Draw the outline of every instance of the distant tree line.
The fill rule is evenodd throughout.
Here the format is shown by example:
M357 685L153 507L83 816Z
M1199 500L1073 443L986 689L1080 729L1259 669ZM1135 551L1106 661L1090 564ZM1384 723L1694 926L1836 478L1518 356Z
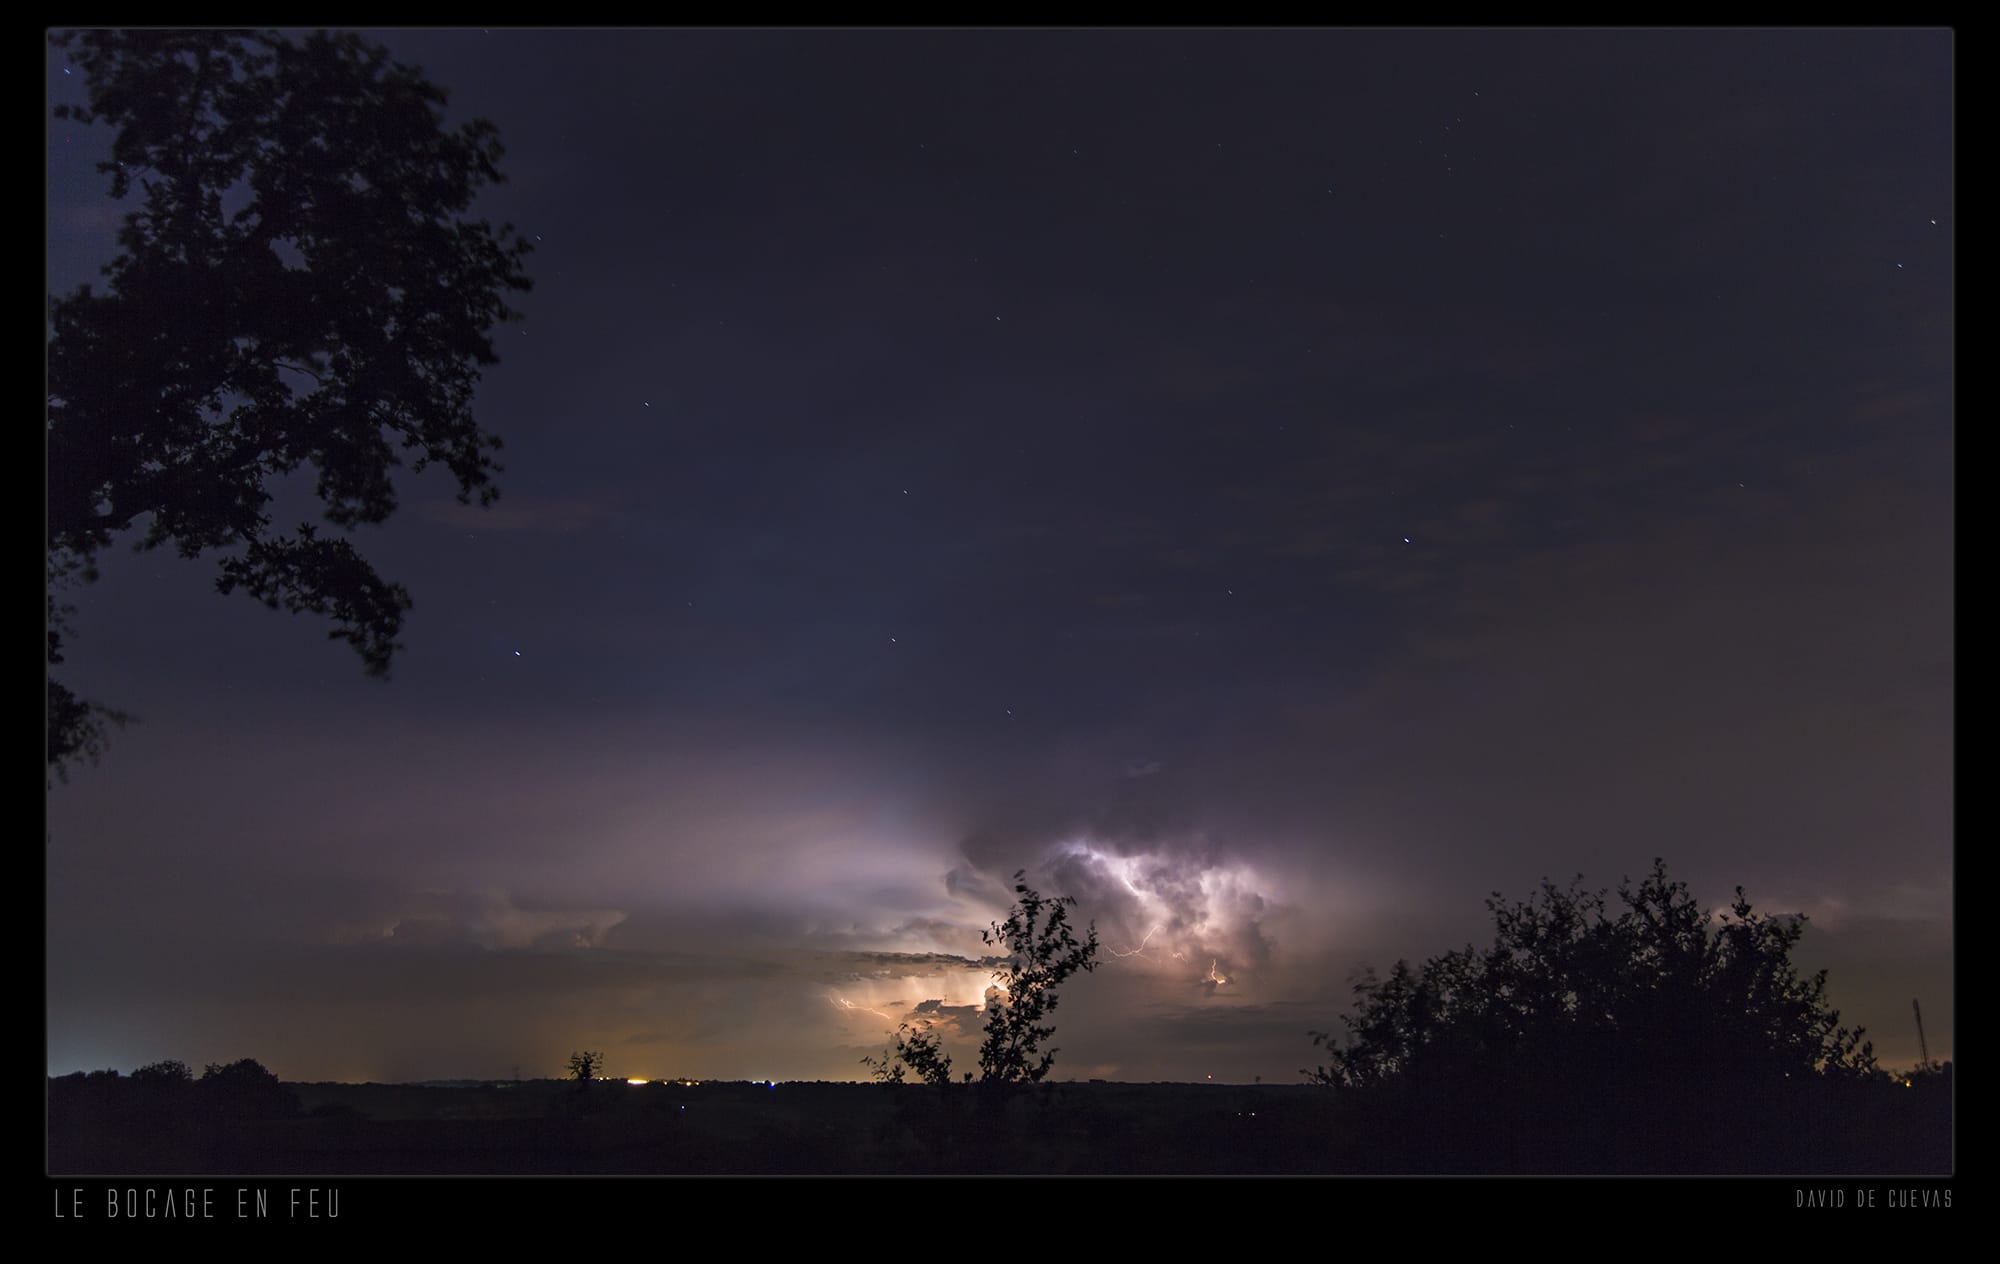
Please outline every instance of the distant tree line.
M95 1094L107 1100L141 1103L185 1104L211 1114L243 1118L284 1118L299 1113L298 1096L258 1061L248 1058L228 1063L208 1064L198 1078L182 1060L167 1059L140 1067L124 1078L115 1070L80 1072L50 1080L63 1091Z
M113 1070L76 1073L48 1080L49 1165L51 1171L105 1170L176 1173L241 1170L260 1124L301 1116L299 1096L253 1058L207 1066L198 1078L184 1062L167 1060L140 1067L127 1077Z

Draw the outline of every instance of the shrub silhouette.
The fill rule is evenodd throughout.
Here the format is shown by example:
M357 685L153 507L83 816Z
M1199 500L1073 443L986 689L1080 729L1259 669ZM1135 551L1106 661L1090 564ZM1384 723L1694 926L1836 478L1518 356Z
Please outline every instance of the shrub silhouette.
M1645 881L1618 889L1624 912L1608 917L1605 894L1547 882L1527 901L1509 905L1497 893L1487 901L1498 932L1492 947L1449 952L1416 968L1400 960L1385 980L1366 970L1355 984L1355 1012L1342 1017L1348 1040L1329 1032L1310 1033L1329 1061L1306 1075L1319 1083L1361 1087L1454 1064L1499 1058L1514 1063L1548 1062L1570 1066L1610 1053L1625 1062L1643 1050L1646 1063L1686 1076L1740 1075L1766 1081L1796 1076L1864 1076L1877 1070L1871 1044L1843 1025L1826 998L1826 970L1803 978L1790 959L1807 919L1757 914L1740 889L1729 911L1710 916L1657 860Z
M1643 882L1621 884L1614 916L1604 892L1544 882L1534 897L1518 903L1489 898L1497 935L1489 948L1451 951L1416 967L1399 960L1386 977L1363 970L1341 1033L1309 1032L1326 1062L1304 1074L1313 1082L1354 1091L1357 1099L1396 1110L1402 1143L1478 1168L1723 1170L1757 1162L1745 1153L1719 1157L1698 1121L1726 1109L1765 1146L1800 1154L1806 1127L1825 1127L1827 1092L1882 1079L1862 1029L1844 1027L1826 995L1826 971L1802 977L1790 957L1804 931L1805 917L1758 915L1739 888L1730 909L1710 915L1657 860Z

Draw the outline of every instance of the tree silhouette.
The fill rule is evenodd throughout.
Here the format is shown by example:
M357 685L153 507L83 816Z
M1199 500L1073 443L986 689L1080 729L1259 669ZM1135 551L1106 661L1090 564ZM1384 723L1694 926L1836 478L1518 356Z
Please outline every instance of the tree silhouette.
M398 504L392 470L442 464L456 479L461 502L491 503L499 439L479 429L470 406L482 367L497 362L489 330L515 315L503 298L531 286L520 266L530 247L513 229L464 216L479 188L502 180L495 128L481 119L449 130L441 122L446 92L357 35L175 30L57 32L89 85L88 105L56 107L56 117L113 126L110 196L143 195L125 219L102 294L87 286L50 302L47 353L48 665L59 665L69 607L55 592L96 578L99 550L136 527L142 551L171 543L184 558L226 549L215 586L225 594L240 588L272 608L326 615L373 676L387 675L410 594L379 575L346 538L305 523L286 535L272 529L273 482L310 464L325 520L342 531L387 519ZM121 714L78 696L49 676L47 762L58 777L78 758L95 759Z
M1877 1067L1862 1030L1844 1028L1826 996L1826 971L1802 978L1790 957L1806 926L1804 916L1760 916L1739 889L1729 911L1710 915L1658 861L1640 885L1620 884L1621 914L1608 917L1606 895L1544 881L1538 894L1522 904L1489 898L1497 933L1491 948L1449 952L1416 968L1399 960L1386 979L1365 971L1354 985L1354 1011L1342 1017L1346 1040L1330 1032L1309 1033L1328 1061L1306 1075L1321 1084L1361 1088L1397 1081L1434 1082L1496 1073L1494 1068L1559 1067L1568 1082L1640 1073L1681 1082L1771 1083L1778 1080L1870 1076Z
M1095 970L1098 945L1094 924L1080 941L1069 926L1068 911L1075 903L1074 897L1046 898L1025 884L1025 870L1015 874L1016 903L1005 921L981 933L986 944L1003 946L1008 954L987 997L985 1033L979 1055L982 1081L1008 1084L1041 1082L1051 1068L1057 1048L1042 1051L1041 1044L1055 1033L1048 1019L1058 1005L1058 986L1076 972Z
M985 942L1008 950L986 995L986 1021L980 1053L980 1082L998 1084L1041 1082L1052 1066L1057 1049L1042 1050L1041 1044L1055 1033L1048 1017L1058 1005L1058 986L1076 972L1095 970L1098 945L1094 924L1080 941L1069 926L1068 911L1076 902L1073 897L1046 898L1025 884L1025 871L1016 871L1016 901L1007 918L980 933ZM942 1086L951 1083L951 1057L943 1052L940 1037L931 1026L915 1027L906 1022L899 1026L893 1048L860 1060L880 1082L903 1083L912 1070L927 1084Z
M594 1080L601 1073L604 1063L604 1056L601 1052L585 1050L571 1053L567 1065L569 1076L580 1084Z
M130 1076L137 1083L157 1086L182 1085L193 1082L192 1070L186 1064L176 1059L169 1059L136 1068Z
M297 1115L299 1108L298 1097L280 1081L277 1076L255 1060L245 1058L229 1064L208 1064L195 1086L211 1111L220 1115L244 1118L279 1118Z

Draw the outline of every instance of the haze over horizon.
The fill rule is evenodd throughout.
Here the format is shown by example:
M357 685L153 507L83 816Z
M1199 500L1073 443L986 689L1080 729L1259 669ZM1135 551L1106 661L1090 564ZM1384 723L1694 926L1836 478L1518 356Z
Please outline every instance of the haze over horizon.
M532 237L535 286L479 390L479 422L506 439L498 504L466 509L445 477L406 477L400 512L356 542L416 599L386 686L317 623L212 592L212 566L115 545L78 603L65 680L141 720L46 800L48 1073L254 1057L287 1081L553 1078L573 1049L603 1049L611 1076L857 1080L905 1016L941 1021L965 1069L988 976L979 931L1004 914L1015 870L1099 929L1103 967L1064 986L1053 1078L1293 1083L1349 1000L1352 971L1491 940L1486 895L1527 898L1543 876L1614 889L1661 857L1704 903L1808 915L1799 964L1829 968L1832 1000L1892 1067L1917 1062L1916 996L1934 1060L1953 1046L1955 50L1951 31L517 31L368 31L452 92L450 118L494 121L509 178L475 209ZM48 161L48 291L68 294L112 255L122 206L105 195L106 130L51 122ZM84 97L50 48L49 104Z

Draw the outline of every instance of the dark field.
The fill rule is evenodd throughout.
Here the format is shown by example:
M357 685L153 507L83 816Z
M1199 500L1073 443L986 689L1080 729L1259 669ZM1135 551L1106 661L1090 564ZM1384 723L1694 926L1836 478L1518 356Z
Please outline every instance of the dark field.
M1633 1089L1619 1100L1566 1101L1559 1085L1506 1102L1354 1096L1312 1086L1064 1083L997 1097L977 1089L842 1083L595 1084L537 1081L460 1086L293 1084L281 1110L219 1110L192 1097L168 1101L120 1078L74 1076L49 1081L49 1172L54 1175L167 1174L1130 1174L1591 1173L1941 1175L1952 1172L1949 1079L1912 1088L1884 1080L1838 1093L1734 1095Z

